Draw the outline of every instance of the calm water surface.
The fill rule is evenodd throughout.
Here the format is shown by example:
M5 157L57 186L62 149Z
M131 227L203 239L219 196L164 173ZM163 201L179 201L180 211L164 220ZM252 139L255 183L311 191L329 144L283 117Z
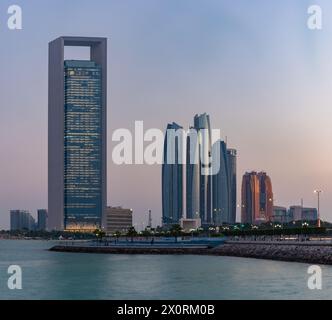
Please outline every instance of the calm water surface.
M15 241L0 240L0 299L332 299L332 266L322 266L323 278L323 290L309 290L307 286L308 275L307 271L308 265L304 264L241 258L206 256L109 255L61 253L50 252L46 250L54 244L46 241ZM23 271L23 290L8 290L7 283L8 278L7 271L8 265L19 264Z

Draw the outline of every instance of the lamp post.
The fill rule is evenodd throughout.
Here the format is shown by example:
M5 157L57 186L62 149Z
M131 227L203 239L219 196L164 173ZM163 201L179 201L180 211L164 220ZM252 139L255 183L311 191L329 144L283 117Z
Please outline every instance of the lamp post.
M318 217L317 222L317 226L319 229L321 225L320 222L320 195L322 192L322 190L314 190L314 193L318 194L317 195L318 204L317 211L318 216L317 219Z

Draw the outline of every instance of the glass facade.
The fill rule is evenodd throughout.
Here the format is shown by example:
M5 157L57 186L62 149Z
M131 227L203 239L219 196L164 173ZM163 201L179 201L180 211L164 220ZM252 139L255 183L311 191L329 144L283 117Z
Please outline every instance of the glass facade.
M163 225L178 224L183 214L183 172L184 166L179 161L179 146L183 143L179 141L179 137L174 137L174 140L168 138L167 131L170 130L174 130L175 132L183 128L174 122L172 124L168 124L164 142L164 159L162 167L162 219ZM175 162L173 163L168 163L168 152L173 153ZM181 153L180 156L182 158Z
M102 74L101 67L93 61L75 61L71 60L64 62L64 76L65 94L64 117L64 226L66 230L92 230L101 226L102 210L102 130Z

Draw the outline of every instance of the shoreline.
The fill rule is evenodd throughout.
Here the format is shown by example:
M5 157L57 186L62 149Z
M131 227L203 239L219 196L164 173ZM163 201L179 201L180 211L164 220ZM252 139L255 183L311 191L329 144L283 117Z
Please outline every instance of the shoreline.
M138 247L112 246L107 247L79 246L66 246L56 245L48 250L56 252L81 253L114 254L132 254L155 255L199 255L226 256L272 260L290 262L294 262L315 264L332 265L332 245L328 243L289 243L243 242L227 242L224 244L213 248L205 247L163 247L151 246Z

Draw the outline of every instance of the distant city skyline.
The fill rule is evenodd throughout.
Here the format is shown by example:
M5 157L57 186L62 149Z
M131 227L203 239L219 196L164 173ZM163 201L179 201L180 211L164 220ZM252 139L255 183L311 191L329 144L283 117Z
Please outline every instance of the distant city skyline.
M0 37L5 45L0 54L3 66L0 76L1 99L0 118L0 230L9 228L9 211L18 207L35 213L37 208L47 208L47 42L63 35L100 36L110 38L108 77L108 138L116 128L132 128L135 120L143 120L146 127L163 129L167 122L185 123L194 114L208 113L213 120L213 127L222 129L223 137L228 136L228 146L238 149L238 203L240 198L240 178L245 171L267 171L272 180L275 204L286 207L300 203L303 197L305 207L317 207L317 197L313 191L318 188L322 190L320 214L323 220L332 220L332 179L332 150L329 146L332 135L332 129L328 120L332 117L331 74L332 45L329 38L332 28L332 3L326 0L317 1L324 9L324 22L322 31L311 31L306 26L308 1L251 1L239 0L236 7L227 1L208 0L203 3L185 0L180 3L173 0L111 1L101 0L97 4L82 0L79 7L75 2L60 0L34 0L30 2L17 0L23 11L23 30L15 31L0 27ZM107 193L109 205L133 208L135 224L147 222L148 210L152 210L154 225L161 223L161 166L136 165L120 166L113 164L111 155L113 145L111 140L108 145L108 161ZM5 0L0 3L0 12L5 12L11 2ZM69 59L78 52L69 47L65 55ZM237 220L241 217L238 209Z

